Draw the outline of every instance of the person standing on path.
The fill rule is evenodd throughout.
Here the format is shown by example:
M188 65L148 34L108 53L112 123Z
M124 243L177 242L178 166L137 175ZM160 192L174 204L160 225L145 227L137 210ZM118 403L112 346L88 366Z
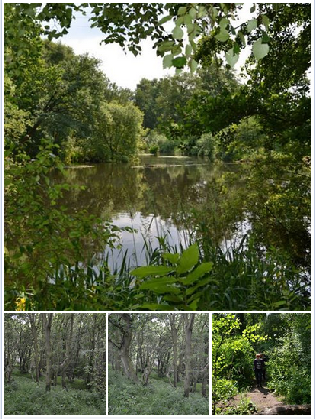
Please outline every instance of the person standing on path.
M255 359L254 362L254 372L256 377L257 387L262 387L262 381L264 365L265 365L263 359L262 359L260 354L257 354Z

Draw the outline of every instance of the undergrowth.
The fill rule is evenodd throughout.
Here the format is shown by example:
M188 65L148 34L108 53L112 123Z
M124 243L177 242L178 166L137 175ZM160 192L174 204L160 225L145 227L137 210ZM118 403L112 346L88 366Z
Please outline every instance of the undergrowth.
M7 415L97 415L106 415L106 407L105 394L102 394L83 389L73 388L70 383L67 391L60 386L52 386L50 392L45 392L45 384L43 380L38 385L28 377L19 375L13 377L13 381L9 384L5 384L4 391L4 414Z
M118 372L109 370L109 380L108 391L109 409L108 413L111 415L201 415L209 415L209 403L208 399L202 397L200 393L191 393L188 399L183 396L184 391L181 382L176 389L162 380L157 380L150 377L149 384L146 388L140 384L134 384Z

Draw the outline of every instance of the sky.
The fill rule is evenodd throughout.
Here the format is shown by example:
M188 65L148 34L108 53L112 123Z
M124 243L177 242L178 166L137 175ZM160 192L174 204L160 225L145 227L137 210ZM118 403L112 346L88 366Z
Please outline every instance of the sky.
M61 38L61 43L72 47L76 54L80 54L89 53L90 56L101 60L100 68L105 74L111 82L115 82L118 86L134 90L142 78L152 79L174 74L174 69L163 69L162 58L156 55L156 50L153 49L153 42L149 39L142 41L142 53L136 57L128 51L126 53L118 44L100 45L103 35L99 29L95 28L91 28L87 18L79 14L72 23L69 33ZM236 71L238 71L241 65L244 63L248 50L241 55L239 62L236 66ZM249 15L248 11L250 4L245 9L241 16L242 21L248 20Z
M137 84L142 78L146 78L150 79L163 77L167 75L174 74L174 70L167 70L163 69L162 58L157 56L156 52L153 48L153 42L149 39L142 41L141 45L142 49L142 53L136 57L129 51L125 51L117 44L99 44L104 37L101 31L96 28L91 29L87 17L79 16L72 24L68 34L61 38L61 43L72 47L76 54L89 53L90 56L100 59L102 61L100 68L106 75L111 82L115 82L120 86L134 90Z

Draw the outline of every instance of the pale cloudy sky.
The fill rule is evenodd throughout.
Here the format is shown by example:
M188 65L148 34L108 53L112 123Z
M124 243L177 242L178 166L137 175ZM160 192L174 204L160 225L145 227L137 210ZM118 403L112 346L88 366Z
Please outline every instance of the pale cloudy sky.
M174 74L174 70L169 69L167 70L163 69L162 58L156 56L156 50L154 50L152 41L149 39L142 42L142 54L136 57L130 52L125 52L118 44L100 45L103 36L100 30L96 28L91 29L87 18L79 14L72 24L68 35L61 37L61 43L72 47L76 54L90 53L88 54L103 61L100 68L112 82L116 82L118 86L130 88L134 90L138 82L143 78L151 79L156 78L160 78L170 74ZM250 5L248 5L242 14L242 21L248 19L248 9ZM245 55L239 59L240 64L244 63ZM238 62L236 69L240 66Z

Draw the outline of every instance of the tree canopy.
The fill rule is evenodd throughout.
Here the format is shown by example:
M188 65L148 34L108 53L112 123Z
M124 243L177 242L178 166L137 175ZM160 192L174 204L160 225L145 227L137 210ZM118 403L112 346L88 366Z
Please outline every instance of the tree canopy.
M254 377L253 364L256 354L264 354L266 361L266 380L263 385L267 390L283 397L285 402L290 405L301 405L311 403L311 316L307 314L214 314L212 326L213 338L212 344L213 370L213 414L248 414L261 411L261 407L253 405L249 399L253 396L252 391L247 392L247 398L233 400L238 393L245 393L246 389L252 387Z

